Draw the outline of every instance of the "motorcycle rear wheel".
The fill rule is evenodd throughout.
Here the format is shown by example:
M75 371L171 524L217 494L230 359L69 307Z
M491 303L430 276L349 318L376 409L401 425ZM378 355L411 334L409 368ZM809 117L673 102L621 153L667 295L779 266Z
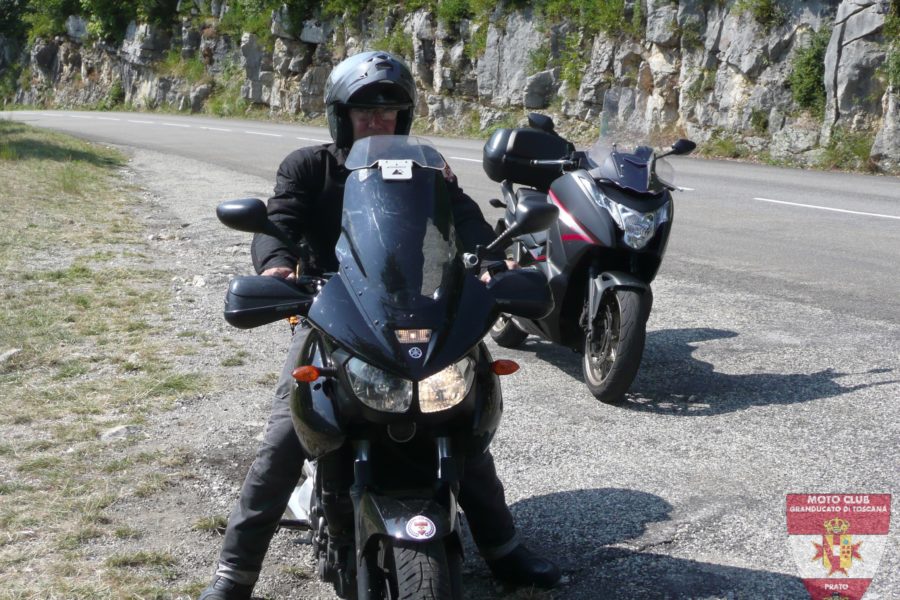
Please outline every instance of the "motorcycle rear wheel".
M501 314L490 331L490 336L499 346L507 348L515 348L521 345L528 337L528 333L518 327L510 317L505 314Z
M639 369L646 336L646 323L649 311L644 295L634 290L621 289L604 294L596 315L594 329L596 338L592 339L586 333L582 365L585 383L593 395L603 403L618 404L622 402Z

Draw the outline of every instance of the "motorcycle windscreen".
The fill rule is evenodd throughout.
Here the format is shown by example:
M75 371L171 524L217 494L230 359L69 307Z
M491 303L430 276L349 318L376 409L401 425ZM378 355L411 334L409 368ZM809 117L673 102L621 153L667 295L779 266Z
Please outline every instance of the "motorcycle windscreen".
M674 185L674 171L667 160L655 158L652 148L644 146L637 147L633 153L622 152L600 140L588 151L588 158L598 168L590 170L591 176L600 176L627 190L642 194L658 194L664 191L666 184Z
M403 136L372 136L355 145L346 163L354 168L345 184L341 234L336 249L343 297L349 297L356 309L324 320L322 311L310 315L324 330L368 362L417 380L446 367L451 346L462 353L484 335L483 324L489 325L493 301L482 285L465 272L456 235L450 198L441 168L444 164L436 150L425 141ZM337 301L337 282L329 282L319 299L324 305L332 294ZM457 321L460 314L474 313L476 323Z

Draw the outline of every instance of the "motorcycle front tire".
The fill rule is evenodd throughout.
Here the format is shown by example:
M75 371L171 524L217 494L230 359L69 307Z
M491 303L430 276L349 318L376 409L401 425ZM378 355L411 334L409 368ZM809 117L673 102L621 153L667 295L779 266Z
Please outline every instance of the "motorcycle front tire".
M436 540L428 542L409 542L398 540L385 542L385 554L390 551L389 565L385 565L388 572L390 598L400 600L461 600L461 558L456 551L446 545L444 540Z
M593 317L597 339L593 340L586 333L582 365L585 383L592 394L603 403L618 404L622 402L636 375L639 368L646 338L646 322L649 315L649 303L653 301L650 292L644 293L629 289L618 289L604 294L597 312Z

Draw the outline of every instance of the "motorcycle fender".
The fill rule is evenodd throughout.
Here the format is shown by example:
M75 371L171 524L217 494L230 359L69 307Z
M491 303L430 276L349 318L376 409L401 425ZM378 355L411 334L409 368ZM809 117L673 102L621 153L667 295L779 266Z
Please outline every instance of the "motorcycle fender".
M632 289L643 294L649 292L650 286L642 280L628 273L615 271L602 272L603 273L591 280L589 291L589 313L592 318L596 315L601 300L603 296L608 290L623 289Z
M455 496L451 498L450 510L430 498L397 498L374 494L366 490L360 499L357 515L357 559L360 564L363 556L370 550L373 543L381 536L412 542L426 542L451 537L453 541L462 550Z

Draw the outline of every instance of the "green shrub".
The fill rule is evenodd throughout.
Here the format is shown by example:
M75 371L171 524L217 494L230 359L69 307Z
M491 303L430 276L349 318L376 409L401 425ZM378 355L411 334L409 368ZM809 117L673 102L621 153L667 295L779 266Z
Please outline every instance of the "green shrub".
M759 135L765 134L767 132L769 125L769 116L767 111L759 109L751 109L750 124L753 132Z
M412 38L399 28L394 28L388 36L373 41L372 47L381 50L386 50L398 56L412 58L414 51Z
M207 73L206 66L200 58L196 56L191 58L183 58L179 50L173 49L168 51L163 59L159 64L158 69L161 74L184 79L190 83L197 83L208 78Z
M641 2L635 3L636 9L633 13L631 23L627 20L624 0L605 0L598 2L594 0L538 0L535 5L538 12L549 22L558 22L564 17L584 31L586 37L592 37L599 32L615 35L625 32L632 33L642 27ZM640 25L634 28L635 21Z
M824 79L824 58L831 34L830 29L824 28L812 34L806 45L798 50L794 58L791 71L788 80L794 102L802 108L808 110L816 116L821 116L824 111L826 96L826 91Z
M884 29L884 37L887 42L886 60L880 69L887 82L895 91L900 91L900 0L892 0L890 6L888 13L885 18Z
M701 154L714 157L735 158L741 158L747 155L746 148L739 143L738 139L722 130L716 130L707 142L701 145Z
M704 31L702 24L698 21L689 21L682 27L679 30L681 41L681 45L684 49L691 50L702 47Z
M462 19L470 17L473 14L471 8L469 0L439 0L437 3L436 12L438 19L450 25L454 25Z
M111 110L123 104L126 95L122 84L121 79L116 79L110 87L105 98L98 104L97 109L100 110Z
M223 69L222 76L217 80L213 90L206 104L206 110L210 113L218 116L229 117L242 115L247 111L249 104L241 95L242 84L244 80L242 70L237 65L229 64Z
M303 21L310 17L316 5L312 0L235 0L228 3L229 9L220 21L219 26L222 31L236 37L245 32L253 33L259 37L261 41L268 41L270 37L272 11L280 10L283 5L287 7L287 25L294 35L298 36L302 29Z
M768 29L779 26L785 22L786 18L786 14L780 6L777 0L739 0L735 5L735 10L742 12L749 12L756 21Z
M581 47L581 36L576 32L566 36L563 47L561 51L561 71L560 76L562 80L568 83L570 87L577 90L580 86L583 75L588 62Z
M711 91L715 88L716 73L716 69L702 69L696 78L689 87L686 93L687 97L692 100L697 101L703 98L705 94Z
M827 169L857 170L861 169L876 170L870 159L871 148L874 142L874 134L866 132L852 132L842 127L836 127L832 132L829 142L823 149L823 153L818 166Z
M529 51L529 74L533 74L547 70L550 66L553 58L550 48L547 46L542 46Z

